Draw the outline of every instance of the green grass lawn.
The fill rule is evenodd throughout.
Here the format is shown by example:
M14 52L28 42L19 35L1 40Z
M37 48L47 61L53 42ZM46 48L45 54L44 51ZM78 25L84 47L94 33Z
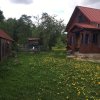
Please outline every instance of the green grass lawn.
M100 100L100 63L96 63L83 61L79 61L71 59L66 58L66 53L63 51L56 50L58 51L46 52L42 52L38 54L30 53L19 53L16 58L10 58L4 62L0 63L0 100Z

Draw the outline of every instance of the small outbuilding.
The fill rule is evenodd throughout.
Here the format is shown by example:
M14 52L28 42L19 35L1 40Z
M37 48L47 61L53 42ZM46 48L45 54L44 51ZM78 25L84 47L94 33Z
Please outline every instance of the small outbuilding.
M2 30L0 30L0 61L4 59L5 58L10 55L11 51L11 47L13 40L9 35Z
M35 51L39 51L40 49L40 38L28 38L28 42L27 46L28 50Z

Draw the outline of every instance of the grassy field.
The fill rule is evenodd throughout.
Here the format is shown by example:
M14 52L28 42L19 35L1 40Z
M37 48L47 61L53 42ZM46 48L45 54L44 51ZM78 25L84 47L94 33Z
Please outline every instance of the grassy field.
M38 54L30 53L19 53L16 58L10 58L4 62L0 63L0 100L100 100L100 63L96 63L83 61L78 61L71 59L66 58L66 53L63 51L56 50L58 51L46 52L42 52Z

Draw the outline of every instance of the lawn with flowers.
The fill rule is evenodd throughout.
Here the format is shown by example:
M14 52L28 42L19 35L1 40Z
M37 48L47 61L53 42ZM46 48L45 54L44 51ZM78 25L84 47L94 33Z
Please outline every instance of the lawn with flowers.
M66 55L65 51L61 51L57 50L57 51L48 52L32 53L18 53L17 57L13 58L10 58L5 61L0 63L0 100L100 100L100 63L83 61L79 61L72 59L68 59L66 56Z

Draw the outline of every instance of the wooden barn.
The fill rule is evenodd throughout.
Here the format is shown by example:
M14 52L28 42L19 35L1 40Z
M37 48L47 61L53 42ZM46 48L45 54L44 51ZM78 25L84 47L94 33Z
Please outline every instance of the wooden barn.
M100 53L100 9L89 8L87 7L77 6L74 11L67 25L65 30L68 34L67 35L67 50L72 51L74 53L76 52L88 54L89 53L95 54L93 53Z
M28 42L27 46L29 50L37 51L41 50L40 49L40 38L28 38ZM34 50L33 49L34 47Z
M9 55L11 51L11 46L13 39L7 34L2 30L0 30L0 61L7 57Z

